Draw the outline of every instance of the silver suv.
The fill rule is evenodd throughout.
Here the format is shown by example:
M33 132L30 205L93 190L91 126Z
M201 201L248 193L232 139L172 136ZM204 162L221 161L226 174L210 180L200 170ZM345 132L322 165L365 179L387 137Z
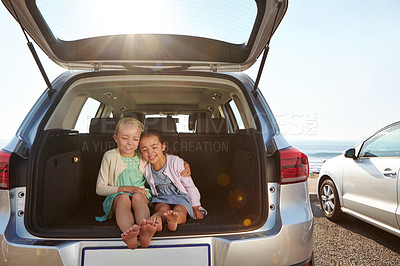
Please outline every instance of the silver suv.
M0 217L1 263L40 265L118 265L122 264L151 265L169 264L174 265L308 265L312 264L313 220L307 187L308 161L306 156L287 142L281 134L273 115L257 86L268 50L269 41L286 12L288 0L218 1L88 1L1 0L22 28L53 61L69 70L50 83L41 69L48 86L29 113L12 140L0 153ZM142 121L146 127L161 130L168 144L168 152L179 155L190 164L193 179L202 195L202 204L208 211L207 217L202 221L190 220L173 232L165 231L157 232L148 248L128 249L121 239L115 220L99 223L94 217L102 215L102 198L94 193L97 175L104 152L115 147L112 135L116 122L125 116L132 116ZM256 83L241 72L251 66L263 52L263 59Z

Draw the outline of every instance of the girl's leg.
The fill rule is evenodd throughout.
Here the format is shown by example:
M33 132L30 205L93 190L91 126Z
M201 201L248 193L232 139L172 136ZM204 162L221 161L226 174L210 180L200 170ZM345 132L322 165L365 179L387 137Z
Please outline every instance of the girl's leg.
M148 219L150 216L150 211L148 205L148 200L146 196L142 193L135 193L133 194L132 195L132 199L131 203L135 219L137 224L138 224L144 219Z
M133 226L134 222L135 222L131 209L131 201L128 194L120 194L114 199L113 206L117 224L122 232L124 232Z
M167 220L163 217L163 213L164 213L169 210L171 210L171 206L169 204L161 203L156 203L154 207L154 209L155 213L151 216L152 220L154 220L158 221L157 226L157 231L162 231L162 224Z
M186 223L187 212L185 207L182 205L175 205L173 209L166 212L163 215L166 219L167 220L168 228L170 231L174 231L177 229L177 225Z
M149 219L150 215L150 211L148 205L148 200L144 194L140 193L134 193L132 196L132 207L134 214L136 220L139 225L140 237L140 247L148 247L151 241L152 236L153 236L157 229L156 225L156 221Z
M113 204L113 208L115 215L117 224L122 232L121 236L123 241L125 242L130 249L134 249L138 247L137 237L139 233L139 227L133 223L135 222L131 209L131 201L128 194L119 194L114 200Z

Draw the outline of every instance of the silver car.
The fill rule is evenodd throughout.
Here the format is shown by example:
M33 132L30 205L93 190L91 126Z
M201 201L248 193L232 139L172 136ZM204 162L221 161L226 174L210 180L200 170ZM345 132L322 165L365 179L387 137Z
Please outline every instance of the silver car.
M0 264L21 265L191 265L311 265L313 252L313 220L307 186L308 168L307 156L289 144L282 135L272 113L258 87L259 78L254 82L242 71L250 67L262 53L265 62L270 39L285 14L288 4L286 0L211 1L99 1L2 0L5 6L21 26L28 39L32 39L55 63L68 69L50 84L44 69L40 68L48 87L33 107L11 141L0 153ZM148 248L128 249L121 239L115 220L98 223L94 217L103 215L102 198L95 193L96 180L104 152L115 147L112 135L117 120L129 115L142 121L146 128L155 128L163 132L170 153L180 156L190 164L193 179L202 196L201 201L209 213L202 221L190 220L173 233L166 230L156 233ZM34 45L29 44L31 51L35 55Z
M323 165L320 172L318 183L318 194L324 215L329 219L335 221L340 220L345 213L360 219L400 237L400 207L399 203L400 195L400 183L399 179L400 163L400 121L385 127L364 141L352 148L344 152L344 154L326 161Z

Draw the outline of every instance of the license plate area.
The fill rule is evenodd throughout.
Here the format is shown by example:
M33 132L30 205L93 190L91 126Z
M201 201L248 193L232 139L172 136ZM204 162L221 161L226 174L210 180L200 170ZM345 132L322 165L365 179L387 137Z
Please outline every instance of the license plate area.
M151 246L147 248L138 248L134 250L131 250L126 247L85 247L82 251L82 261L81 265L86 266L97 265L137 265L156 266L165 265L184 266L211 265L210 256L210 246L207 244L199 244L197 245L180 245L158 246Z

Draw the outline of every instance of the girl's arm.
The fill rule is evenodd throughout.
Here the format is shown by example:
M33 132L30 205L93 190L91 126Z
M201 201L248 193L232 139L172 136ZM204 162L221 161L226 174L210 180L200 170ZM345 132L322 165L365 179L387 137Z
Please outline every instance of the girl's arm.
M189 198L191 202L192 206L200 206L200 194L191 177L185 177L179 176L177 177L177 181L181 183L181 184L186 190ZM173 166L175 169L175 173L181 173L183 168L184 168L184 163L183 159L180 158L176 156L173 162Z
M138 187L134 186L122 186L118 187L117 193L118 192L125 192L133 194L136 193L142 193L146 195L147 195L147 191L143 188Z
M108 195L117 193L118 187L109 185L110 169L110 164L111 162L107 153L105 153L102 160L97 180L96 189L96 193L100 196L108 196Z
M192 178L190 177L184 177L176 175L178 183L179 181L181 186L183 186L187 193L193 209L195 219L203 219L207 212L202 206L201 208L200 197L200 193L196 186L195 185ZM180 173L180 172L183 168L184 161L180 158L179 157L174 160L173 166L177 171L174 173Z
M191 202L192 206L200 206L200 195L199 191L195 185L191 177L184 177L180 178L180 181L186 190L189 198Z

